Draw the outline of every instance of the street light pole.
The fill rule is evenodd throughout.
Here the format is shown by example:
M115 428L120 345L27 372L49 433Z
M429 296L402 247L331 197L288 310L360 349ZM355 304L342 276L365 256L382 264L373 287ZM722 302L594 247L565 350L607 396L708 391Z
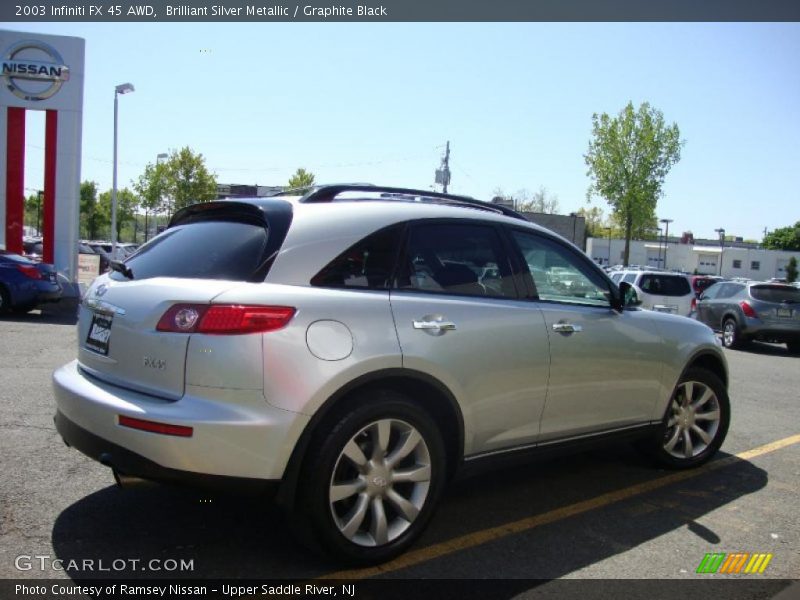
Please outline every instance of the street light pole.
M661 223L665 223L665 233L664 240L665 238L664 251L664 265L663 267L666 271L667 267L667 260L668 240L669 224L675 220L665 218L660 220Z
M606 229L608 236L608 265L610 268L611 252L611 228L609 227L604 228Z
M722 276L722 266L724 250L725 230L724 228L719 228L714 230L719 234L720 246L721 252L720 250L719 269L719 275Z
M129 83L125 83L115 86L114 103L113 144L113 174L112 191L111 232L112 250L111 255L112 259L116 260L117 240L117 230L116 226L117 218L117 168L118 162L117 158L118 136L118 95L129 93L134 91L134 86Z

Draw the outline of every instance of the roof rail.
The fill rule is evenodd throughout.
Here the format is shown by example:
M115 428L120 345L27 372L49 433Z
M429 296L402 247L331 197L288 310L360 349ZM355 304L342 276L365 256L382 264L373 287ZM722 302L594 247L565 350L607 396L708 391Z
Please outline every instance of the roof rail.
M336 184L319 186L311 190L300 199L300 203L318 203L331 202L340 194L346 192L365 192L396 195L403 197L415 197L447 205L475 208L505 215L514 218L527 221L525 217L519 213L506 207L485 202L470 197L416 189L381 186L366 184ZM385 196L384 199L390 199L392 196Z

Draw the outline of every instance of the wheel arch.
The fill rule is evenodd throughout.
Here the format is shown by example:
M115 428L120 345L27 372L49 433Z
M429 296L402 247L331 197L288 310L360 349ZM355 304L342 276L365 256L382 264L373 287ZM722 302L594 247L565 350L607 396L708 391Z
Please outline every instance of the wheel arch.
M316 432L320 431L320 426L346 411L358 394L371 389L390 389L404 394L431 416L441 431L446 453L447 477L452 478L463 458L464 446L464 427L463 416L454 395L443 383L428 374L410 369L393 368L376 371L359 377L349 382L333 393L313 415L300 436L291 454L277 497L277 502L286 507L291 507L294 503L299 477L310 446Z
M677 381L681 381L687 371L693 368L702 368L709 371L718 377L727 389L729 384L729 380L728 371L724 361L720 356L712 352L700 352L692 357L687 363L680 375Z

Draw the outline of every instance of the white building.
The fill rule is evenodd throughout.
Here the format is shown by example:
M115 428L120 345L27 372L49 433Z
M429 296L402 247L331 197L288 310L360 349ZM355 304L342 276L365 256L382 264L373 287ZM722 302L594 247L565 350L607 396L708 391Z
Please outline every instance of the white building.
M691 273L721 275L725 277L740 277L758 280L767 280L774 277L781 278L786 277L786 266L793 255L800 264L800 251L782 251L745 247L710 245L699 243L680 243L670 239L669 243L654 241L637 241L631 240L630 246L629 264L665 268L669 270L679 270ZM597 263L604 266L623 263L625 241L620 239L596 238L587 238L586 253Z

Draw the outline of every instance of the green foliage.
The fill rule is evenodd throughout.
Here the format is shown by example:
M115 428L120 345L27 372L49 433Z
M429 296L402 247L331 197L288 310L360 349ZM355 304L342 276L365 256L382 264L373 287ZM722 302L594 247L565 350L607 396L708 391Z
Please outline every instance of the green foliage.
M800 220L792 226L785 227L776 229L765 236L763 242L763 246L768 249L779 250L800 251Z
M117 190L117 213L116 218L117 240L121 242L122 240L121 232L126 225L134 221L136 211L138 207L139 200L136 194L127 188ZM97 204L97 209L103 216L104 221L107 225L104 233L107 232L106 239L110 239L111 207L111 189L100 194Z
M153 164L151 163L146 165L145 170L133 184L134 189L140 198L140 204L143 209L149 213L160 213L165 211L166 207L166 196L168 188L168 169L166 164L160 163Z
M193 204L211 201L216 198L217 190L217 184L215 176L207 169L203 155L193 153L189 147L185 147L179 150L173 150L164 166L166 167L166 191L170 201L168 213L172 215L178 210Z
M289 189L305 190L313 186L315 181L315 177L313 173L307 171L303 168L298 168L294 175L289 179L288 184Z
M588 150L584 157L592 182L586 195L590 200L594 194L605 199L611 207L614 220L622 226L626 242L623 261L626 266L629 260L630 240L638 233L640 237L647 231L652 231L652 225L657 222L655 209L662 192L663 182L670 169L680 158L682 144L678 124L666 125L662 113L645 102L636 111L631 102L615 117L604 114L592 116L593 128Z
M789 260L786 269L786 276L787 282L792 283L796 282L798 277L798 262L796 257L792 256Z
M577 211L577 215L585 219L587 237L608 237L610 227L606 222L605 216L601 208L596 207L590 208L582 208Z
M43 225L43 212L44 202L43 193L33 193L24 199L24 223L28 226L36 229L40 236Z
M514 197L516 209L521 212L530 212L550 214L557 214L560 208L558 197L550 193L544 186L540 186L539 190L532 194L526 189L519 190Z
M100 238L102 230L109 226L110 222L110 216L106 216L98 206L97 193L97 184L93 181L83 181L80 187L80 229L82 238L92 240Z

